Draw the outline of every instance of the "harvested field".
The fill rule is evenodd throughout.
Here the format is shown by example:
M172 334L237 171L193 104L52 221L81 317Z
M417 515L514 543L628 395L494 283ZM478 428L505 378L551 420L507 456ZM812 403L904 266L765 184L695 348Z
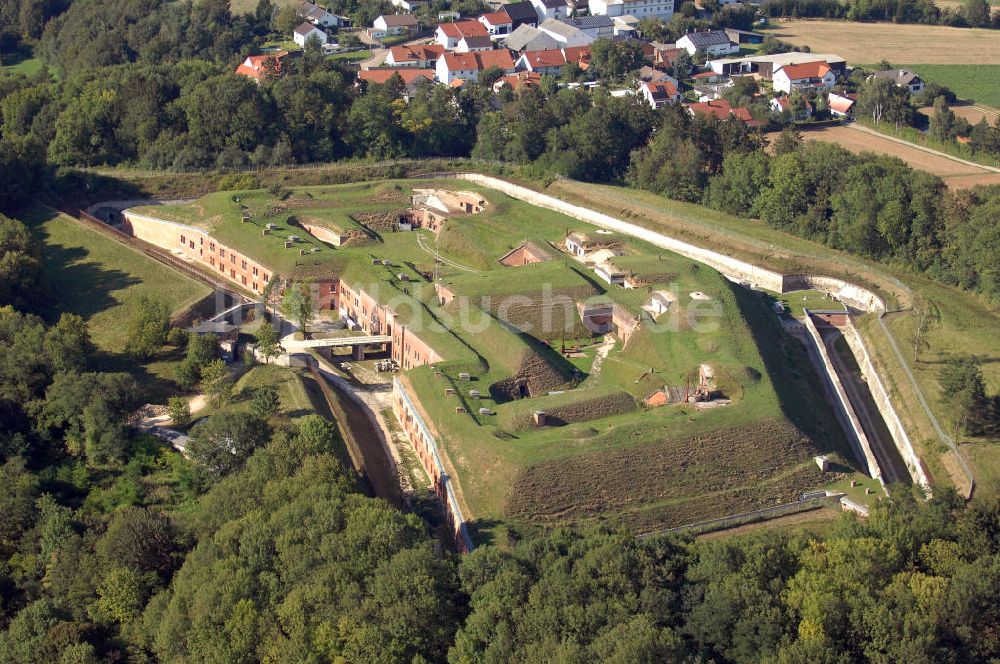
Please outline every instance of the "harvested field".
M949 108L956 116L965 119L971 124L976 124L984 119L991 125L995 123L1000 117L1000 110L984 104L960 104L958 105L953 105ZM933 117L933 106L919 108L920 112L929 117Z
M769 420L741 427L610 452L599 451L538 464L520 471L511 490L506 512L512 516L536 521L590 518L605 512L618 512L629 526L640 532L682 525L710 517L747 511L796 499L801 491L823 484L825 479L811 460L817 447L795 427L782 420Z
M898 143L886 138L870 134L848 126L830 126L803 132L804 139L826 141L837 144L855 153L874 152L900 158L914 168L926 171L942 177L949 187L957 189L968 188L978 184L1000 184L1000 174L976 166L965 164Z
M835 53L847 59L849 63L873 63L885 59L895 63L903 56L907 62L927 64L1000 64L1000 40L994 30L908 24L872 23L820 20L789 20L780 22L777 28L768 31L769 35L795 45L808 45L814 53Z

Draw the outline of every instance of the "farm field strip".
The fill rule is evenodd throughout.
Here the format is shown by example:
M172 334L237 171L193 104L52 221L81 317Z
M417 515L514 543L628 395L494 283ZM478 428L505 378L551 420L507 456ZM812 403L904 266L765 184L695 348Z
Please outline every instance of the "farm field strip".
M877 62L884 59L894 63L904 54L908 62L945 65L1000 65L1000 41L995 30L911 24L869 23L816 19L782 20L766 33L797 46L808 45L814 53L837 53L853 64Z
M1000 184L1000 172L996 172L987 167L962 162L942 154L937 154L910 144L871 132L844 125L834 125L802 132L804 140L823 141L835 143L854 153L872 152L900 158L914 168L926 171L942 178L950 188L967 188L979 184Z

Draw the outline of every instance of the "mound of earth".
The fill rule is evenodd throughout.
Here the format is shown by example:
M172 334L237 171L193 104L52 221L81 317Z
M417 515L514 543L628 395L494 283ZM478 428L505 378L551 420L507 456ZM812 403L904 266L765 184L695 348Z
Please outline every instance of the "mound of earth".
M565 389L571 385L571 380L541 354L531 349L524 349L521 353L514 372L511 376L490 385L489 390L492 397L496 402L500 403L526 397L536 396L555 390Z
M635 399L626 392L616 392L588 398L584 397L577 401L556 406L544 408L546 426L563 426L576 423L581 423L634 411L637 407ZM510 427L515 430L526 430L534 427L532 413L523 413L511 418Z
M811 459L818 451L812 442L789 422L775 418L749 426L665 440L626 449L602 451L544 462L521 470L511 487L505 512L508 516L537 521L556 521L592 518L602 513L614 513L648 530L746 511L797 498L800 491L816 486L824 479Z

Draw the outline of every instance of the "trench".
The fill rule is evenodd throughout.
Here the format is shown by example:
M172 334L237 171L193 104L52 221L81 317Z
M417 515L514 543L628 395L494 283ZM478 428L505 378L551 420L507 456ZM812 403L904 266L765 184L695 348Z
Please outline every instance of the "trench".
M885 484L912 484L911 475L879 410L852 351L838 328L817 321L817 328L850 402L870 443L872 452L877 460Z

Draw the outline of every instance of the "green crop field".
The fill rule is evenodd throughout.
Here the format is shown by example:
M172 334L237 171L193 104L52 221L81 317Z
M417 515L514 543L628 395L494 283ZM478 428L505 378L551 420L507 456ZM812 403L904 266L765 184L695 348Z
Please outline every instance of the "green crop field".
M43 262L55 304L51 313L53 318L62 312L76 313L87 321L93 341L101 349L110 353L119 353L126 342L128 322L139 297L146 296L165 303L170 311L176 311L202 298L211 291L207 286L188 278L132 249L80 224L71 218L46 208L37 207L21 218L43 242Z
M961 99L991 106L996 108L1000 106L1000 64L968 64L962 65L940 64L911 64L900 66L911 69L926 80L948 87Z

